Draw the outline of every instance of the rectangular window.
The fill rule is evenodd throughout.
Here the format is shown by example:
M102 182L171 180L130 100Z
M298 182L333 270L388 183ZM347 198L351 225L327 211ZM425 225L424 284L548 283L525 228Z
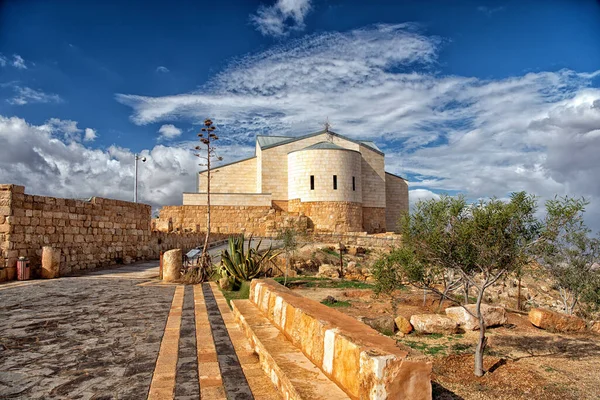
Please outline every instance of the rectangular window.
M333 175L333 189L336 190L337 190L337 175Z
M312 174L310 177L310 189L313 190L314 190L314 177Z
M355 182L355 178L353 175L352 180L352 190L355 191L356 189Z

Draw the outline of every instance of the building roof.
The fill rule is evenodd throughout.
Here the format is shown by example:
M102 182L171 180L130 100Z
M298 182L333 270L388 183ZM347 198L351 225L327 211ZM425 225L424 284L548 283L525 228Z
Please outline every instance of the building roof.
M346 148L343 147L328 141L322 141L307 147L289 152L288 154L291 153L299 151L314 150L333 150L352 151L358 153L360 153L358 151Z
M306 135L296 137L286 136L273 136L257 135L256 139L261 149L266 149L293 142L305 139L327 133L331 134L333 136L347 140L364 146L384 156L384 153L371 141L358 141L336 133L332 131L321 130L317 132Z

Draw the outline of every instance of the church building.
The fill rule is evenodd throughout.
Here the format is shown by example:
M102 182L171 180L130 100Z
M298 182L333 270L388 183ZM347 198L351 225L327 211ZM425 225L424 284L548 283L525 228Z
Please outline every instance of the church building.
M211 206L258 207L268 207L288 213L303 213L309 220L309 227L319 232L363 232L374 233L396 231L398 219L402 213L408 211L408 185L405 179L385 171L385 155L373 142L354 140L326 129L322 131L298 137L278 136L257 136L255 156L216 167L211 170ZM205 206L207 199L207 171L198 173L197 193L183 193L183 206Z

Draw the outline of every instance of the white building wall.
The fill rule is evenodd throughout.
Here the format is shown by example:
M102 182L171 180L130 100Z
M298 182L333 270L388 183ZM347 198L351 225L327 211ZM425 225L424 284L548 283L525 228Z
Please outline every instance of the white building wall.
M382 208L386 207L386 184L384 159L383 155L371 150L365 146L361 146L362 160L362 177L363 187L362 185L363 194L362 199L363 203L363 207L377 207Z
M335 201L362 202L362 190L361 155L358 151L327 149L308 149L289 153L287 162L288 166L288 199L299 199L303 202L326 201ZM333 175L337 175L337 191L333 187ZM310 176L314 176L314 190L310 190ZM355 177L355 191L352 185L352 177Z

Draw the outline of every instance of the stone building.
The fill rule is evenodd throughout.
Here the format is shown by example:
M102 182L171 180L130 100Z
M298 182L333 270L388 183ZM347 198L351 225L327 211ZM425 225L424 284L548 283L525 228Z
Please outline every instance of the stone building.
M408 187L405 179L385 171L384 153L372 142L354 140L330 131L322 131L298 137L257 136L255 156L212 169L211 188L211 205L232 208L267 208L293 215L304 214L309 220L309 228L323 232L361 232L376 233L396 230L398 218L402 212L408 210ZM187 206L205 206L207 201L207 172L203 171L198 174L197 193L183 193L183 210Z

